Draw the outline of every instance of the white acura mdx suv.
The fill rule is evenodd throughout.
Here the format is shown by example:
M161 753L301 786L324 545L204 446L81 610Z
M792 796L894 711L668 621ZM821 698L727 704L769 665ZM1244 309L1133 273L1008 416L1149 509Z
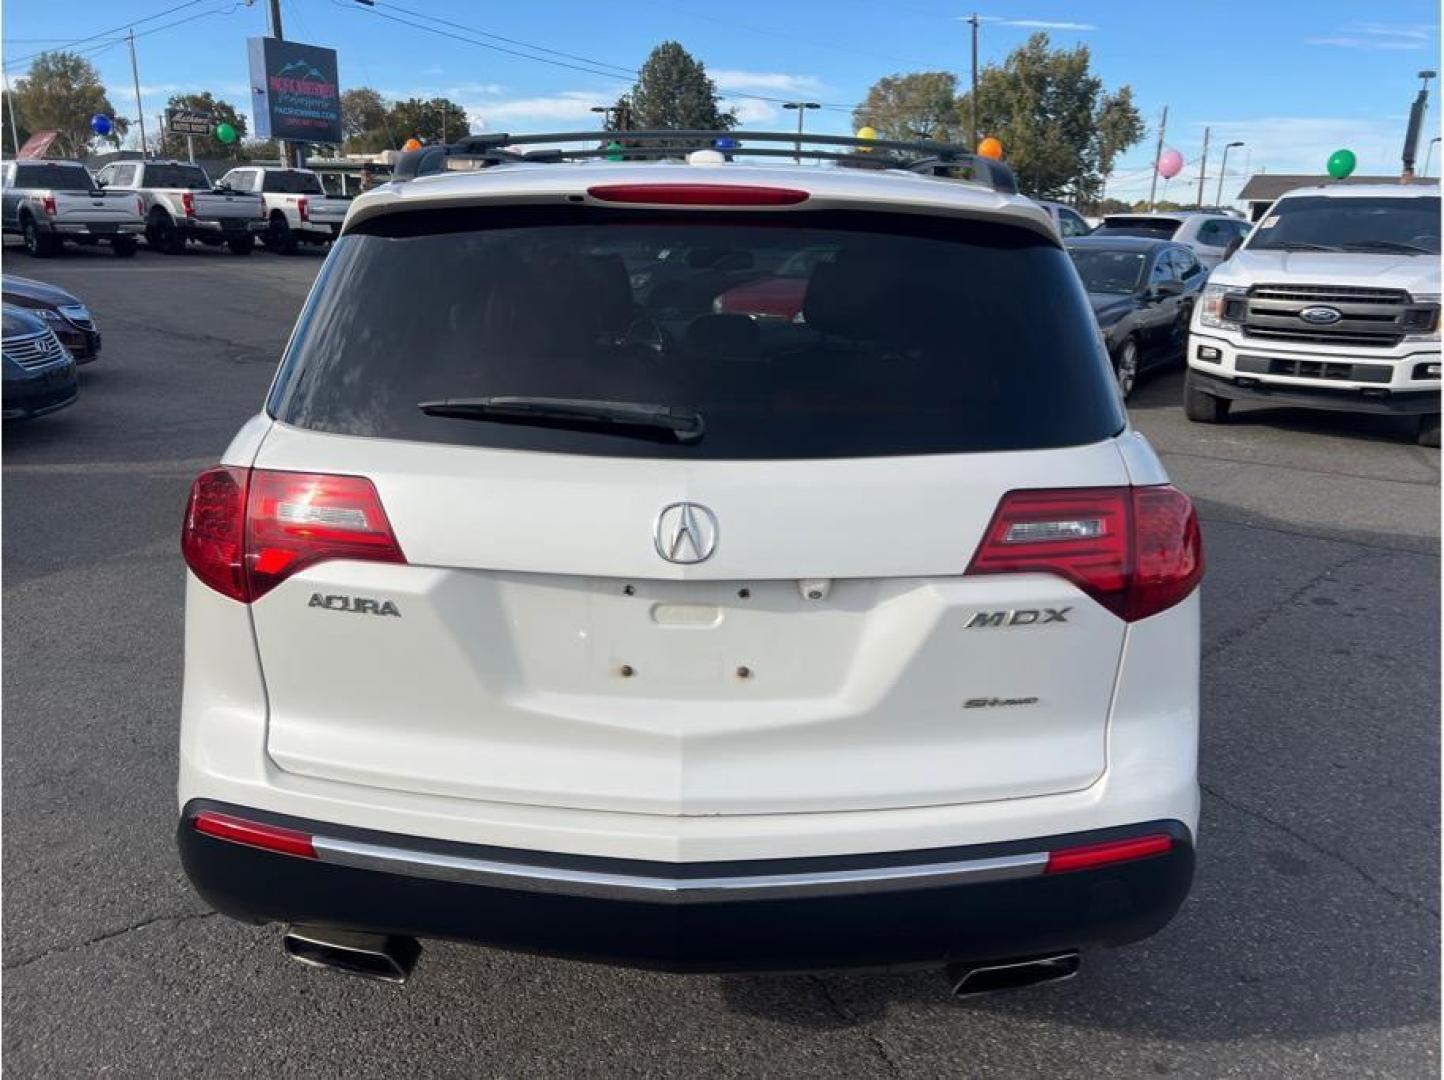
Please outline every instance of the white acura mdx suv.
M980 165L981 181L953 183L914 171L736 163L705 151L686 161L527 163L493 153L479 168L397 181L358 198L300 316L264 408L194 484L183 521L187 584L178 838L186 874L212 906L243 921L287 924L286 949L302 961L404 979L425 936L681 972L938 965L962 994L1068 976L1084 947L1142 939L1169 921L1190 888L1197 821L1200 536L1193 508L1125 417L1084 291L1045 211L1013 193L1007 170ZM787 319L714 310L718 296L745 283L797 298ZM805 260L809 276L766 281Z

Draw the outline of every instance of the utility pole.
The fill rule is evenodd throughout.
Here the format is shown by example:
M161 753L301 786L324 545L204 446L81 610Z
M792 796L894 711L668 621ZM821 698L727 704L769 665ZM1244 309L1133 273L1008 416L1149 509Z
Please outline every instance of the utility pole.
M269 0L269 11L271 36L278 41L284 40L280 4L280 0ZM290 144L285 140L277 140L280 161L282 168L289 168L293 165Z
M1422 81L1422 85L1411 108L1402 156L1402 165L1401 182L1408 183L1414 179L1414 167L1417 151L1417 145L1427 106L1429 81L1438 74L1433 70L1423 70L1417 74Z
M1163 149L1168 112L1168 106L1163 106L1158 131L1158 135L1151 181L1148 205L1150 213L1154 211L1156 203L1156 193L1158 174L1158 162Z
M1210 128L1205 127L1202 155L1200 161L1198 186L1197 205L1200 210L1203 206L1202 200L1210 136Z
M13 152L17 158L19 153L18 128L16 122L14 108L14 99L8 83L8 75L4 75L3 80L4 94L8 109ZM3 73L3 58L0 58L0 73Z
M132 27L128 33L130 55L131 59L138 120L140 129L142 157L148 156L148 150L141 97L134 40L134 32Z
M975 151L978 144L978 137L977 110L978 42L979 16L974 12L966 21L971 25L971 82L970 105L971 148Z
M821 107L820 103L803 101L788 102L783 105L783 109L796 110L798 115L797 138L795 146L795 162L801 164L801 150L803 131L803 124L805 112L810 109L817 109Z

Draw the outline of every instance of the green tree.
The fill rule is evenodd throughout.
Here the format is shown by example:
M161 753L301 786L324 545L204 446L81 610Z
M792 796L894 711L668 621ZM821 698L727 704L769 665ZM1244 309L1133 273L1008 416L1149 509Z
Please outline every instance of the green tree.
M1128 86L1107 95L1101 80L1091 73L1089 48L1051 49L1047 35L1039 32L1008 56L1002 66L990 66L980 72L978 86L978 120L980 136L993 135L1002 141L1006 159L1017 175L1021 189L1037 197L1068 198L1080 203L1097 198L1116 157L1143 137L1144 128ZM962 115L968 115L970 101L966 94L959 103Z
M368 87L357 87L341 94L342 130L345 137L344 148L345 153L374 153L383 149L399 148L390 129L388 106L378 91ZM447 134L452 136L454 129L449 120Z
M252 161L280 160L280 150L278 142L273 139L252 139L237 143L239 150L237 156L239 160Z
M886 76L872 86L863 102L853 113L854 128L871 125L883 139L907 140L923 138L947 141L966 137L963 129L965 114L959 110L957 79L953 74L945 72L923 72Z
M103 140L118 148L129 126L125 118L117 116L94 66L78 54L60 51L42 53L34 61L25 77L16 81L13 88L18 122L32 132L52 129L60 132L59 150L83 159L92 143L101 141L91 129L91 119L97 112L112 117L113 132Z
M223 123L228 124L236 130L238 139L230 144L223 143L213 136L192 136L196 157L207 159L242 159L244 155L243 141L248 132L247 118L228 102L215 98L210 91L200 93L171 95L167 103L167 109L178 109L212 118L217 126ZM187 141L185 135L167 132L161 144L160 153L164 157L183 158L187 155Z
M469 133L469 119L463 107L443 97L426 100L413 98L395 103L388 115L387 122L398 140L403 141L413 137L425 141L440 140L453 141Z
M667 41L654 48L639 72L639 78L631 91L617 102L619 110L625 110L630 119L620 127L644 129L688 129L717 131L730 130L738 123L734 114L722 110L716 84L707 76L704 65L693 57L679 43Z

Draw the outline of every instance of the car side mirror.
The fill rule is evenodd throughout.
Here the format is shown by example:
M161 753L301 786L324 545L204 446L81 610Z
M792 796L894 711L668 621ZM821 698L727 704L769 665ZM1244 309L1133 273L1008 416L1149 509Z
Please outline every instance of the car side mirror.
M1153 284L1150 290L1150 295L1157 299L1179 296L1183 294L1185 288L1182 282L1175 279L1170 279Z
M1235 237L1226 247L1224 252L1223 259L1226 260L1232 257L1239 249L1243 243L1243 237Z

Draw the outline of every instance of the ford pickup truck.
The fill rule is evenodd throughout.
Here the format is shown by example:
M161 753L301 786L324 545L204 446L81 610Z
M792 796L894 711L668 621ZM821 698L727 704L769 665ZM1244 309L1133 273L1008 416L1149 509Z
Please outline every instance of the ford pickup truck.
M250 166L233 169L221 178L221 184L235 191L258 194L264 203L266 219L261 238L267 249L280 254L292 254L300 243L325 245L337 236L350 205L350 200L326 195L319 176L310 170Z
M250 255L254 245L254 235L266 227L263 201L257 194L233 191L213 184L202 166L174 161L121 161L106 165L97 175L97 183L107 190L131 191L141 198L144 209L146 240L150 248L169 254L182 254L191 239L213 247L225 244L234 255Z
M143 214L140 198L135 193L101 190L82 163L54 160L5 161L0 168L0 222L4 233L21 235L28 255L44 258L56 254L67 239L84 244L109 243L117 256L130 257L137 251L139 234L143 231Z
M1411 417L1421 445L1440 445L1440 198L1437 186L1397 185L1312 186L1288 192L1272 206L1239 249L1213 273L1192 316L1184 410L1190 421L1224 423L1235 401Z

